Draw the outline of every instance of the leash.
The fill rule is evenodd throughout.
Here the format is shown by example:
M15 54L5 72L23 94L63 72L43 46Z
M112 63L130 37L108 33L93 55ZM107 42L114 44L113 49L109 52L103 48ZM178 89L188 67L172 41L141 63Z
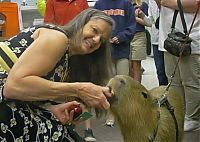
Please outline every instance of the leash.
M167 91L160 97L162 98L157 99L157 103L159 107L163 107L167 108L167 109L170 113L173 119L175 125L176 133L176 142L178 141L179 134L178 133L179 129L178 128L178 123L176 117L174 113L174 108L169 102L167 98L167 95L168 91Z

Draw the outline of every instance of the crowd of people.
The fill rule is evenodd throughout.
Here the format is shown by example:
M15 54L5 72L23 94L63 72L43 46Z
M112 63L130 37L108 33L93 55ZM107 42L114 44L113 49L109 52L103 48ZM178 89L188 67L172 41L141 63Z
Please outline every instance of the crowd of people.
M200 129L200 59L200 37L199 35L200 15L198 11L192 28L190 29L195 13L200 6L200 0L181 0L184 16L188 31L190 30L189 36L192 40L191 48L192 50L191 55L178 57L171 54L164 49L164 42L171 30L173 15L175 10L179 10L177 0L150 0L146 1L138 0L98 0L95 4L93 8L89 8L87 0L47 0L44 16L44 24L32 26L22 30L20 33L0 43L0 121L1 128L0 135L0 140L9 141L17 141L21 140L28 141L69 141L72 139L77 142L88 141L97 141L92 131L90 119L84 121L85 125L85 138L80 137L74 130L74 126L79 124L79 121L73 120L74 110L69 109L73 106L81 106L83 110L92 113L88 107L108 110L106 125L113 127L115 123L115 118L109 110L110 105L107 99L112 96L111 89L105 86L107 82L113 75L129 75L140 83L142 79L142 61L146 59L147 55L147 47L146 30L148 29L151 34L151 41L159 86L169 84L182 94L185 99L185 116L184 131L192 131ZM178 14L176 22L176 30L183 32L180 15ZM72 101L68 101L72 98L79 98Z

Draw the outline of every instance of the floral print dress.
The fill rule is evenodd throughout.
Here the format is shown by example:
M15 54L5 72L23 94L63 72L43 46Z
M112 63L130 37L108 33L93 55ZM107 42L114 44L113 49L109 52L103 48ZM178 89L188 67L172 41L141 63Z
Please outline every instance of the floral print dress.
M25 102L14 100L5 100L0 103L0 142L21 142L25 141L30 142L52 142L56 141L60 142L62 141L67 142L69 141L68 134L68 127L70 126L65 126L60 123L54 116L51 112L39 106L38 104L42 104L46 101L40 102ZM43 25L41 26L36 26L30 27L22 31L17 35L8 40L4 41L5 44L19 57L34 40L33 35L34 31L39 28L48 28L61 31L66 34L63 30L55 26L49 25ZM54 69L50 72L43 78L53 81L60 81L60 82L64 80L66 76L66 72L68 71L68 55L66 50L66 53L57 64ZM0 76L1 80L1 87L5 81L7 76L7 72L1 72Z

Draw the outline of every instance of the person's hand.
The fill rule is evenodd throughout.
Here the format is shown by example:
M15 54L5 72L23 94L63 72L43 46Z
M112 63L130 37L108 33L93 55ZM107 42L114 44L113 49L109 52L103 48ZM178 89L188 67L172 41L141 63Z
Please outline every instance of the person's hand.
M92 83L81 83L79 86L78 93L77 91L79 98L80 96L80 100L81 98L83 102L85 102L88 106L101 108L102 109L108 109L110 106L109 102L107 101L106 97L111 97L112 95L110 89L108 87L104 87L96 85Z
M71 101L73 102L69 102L61 104L55 105L51 105L50 110L55 116L62 124L69 124L73 122L73 120L74 110L72 110L70 111L71 106L75 105L79 105L81 104L75 101ZM76 123L75 121L74 123Z
M119 40L118 37L113 37L112 39L111 37L110 43L112 43L119 44Z
M144 19L145 15L143 11L139 9L138 12L138 17L142 19Z
M135 9L135 17L136 17L140 16L138 15L140 8L136 8L138 9Z

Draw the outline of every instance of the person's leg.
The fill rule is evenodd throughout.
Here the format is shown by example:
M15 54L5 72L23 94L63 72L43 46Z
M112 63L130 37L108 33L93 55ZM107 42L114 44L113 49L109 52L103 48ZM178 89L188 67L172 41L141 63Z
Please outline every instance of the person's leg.
M85 138L84 138L86 142L92 142L96 141L96 139L93 133L91 126L91 121L92 120L89 119L85 120L84 124L85 122L85 131L84 129ZM88 113L88 110L84 104L83 107L83 111L86 112L87 111Z
M133 79L137 80L137 81L141 82L142 78L141 65L141 61L139 60L135 61L132 61L133 75Z
M141 68L141 61L139 60L132 60L131 63L131 73L132 71L131 76L133 79L138 81L141 82L142 75Z
M117 60L116 67L116 74L119 75L129 75L129 60L125 58Z
M172 80L171 84L171 88L172 87L176 90L177 94L181 94L184 100L185 100L185 96L184 87L183 87L180 75L180 70L178 66L177 68L173 78L170 77L173 75L175 68L177 64L178 59L177 57L172 55L167 52L164 52L164 57L165 69L167 77L169 82ZM178 122L182 125L180 125L180 129L183 130L184 124L184 122ZM186 107L182 108L184 113L182 117L183 118L184 118L185 112L185 108ZM183 131L182 134L180 135L183 135ZM185 106L185 101L184 104Z
M129 75L129 60L125 58L124 59L120 59L116 61L115 62L116 75ZM115 119L113 114L109 111L107 116L106 125L112 127L113 127L114 123L115 123Z
M158 49L158 45L153 44L152 47L153 45L153 53L154 57L153 55L154 59L156 68L158 80L159 81L159 85L166 85L168 84L168 80L165 72L164 59L164 55L163 51L159 51Z
M85 120L85 129L88 130L86 129L91 129L91 124L90 119L86 119L88 120Z
M185 94L183 85L182 84L182 80L180 76L180 70L178 66L177 68L173 78L172 77L173 74L177 63L178 59L177 57L172 55L167 52L164 52L164 61L166 75L167 77L169 82L170 82L172 78L171 86L177 87L176 88L176 89L181 95L182 93L184 98L185 98Z
M144 32L137 32L134 37L133 40L132 39L130 46L131 44L131 48L130 59L131 59L130 64L130 76L134 79L140 82L141 82L142 75L141 68L141 61L146 59L147 55L146 51L147 45L146 33Z
M179 65L182 82L182 83L184 87L186 103L186 112L185 131L191 131L200 128L200 86L200 55L191 55L187 57L182 57Z
M113 112L108 111L107 117L105 125L110 126L108 127L113 127L115 122L115 118L113 114L111 113Z

